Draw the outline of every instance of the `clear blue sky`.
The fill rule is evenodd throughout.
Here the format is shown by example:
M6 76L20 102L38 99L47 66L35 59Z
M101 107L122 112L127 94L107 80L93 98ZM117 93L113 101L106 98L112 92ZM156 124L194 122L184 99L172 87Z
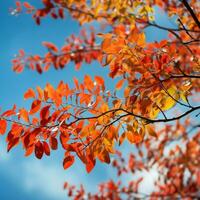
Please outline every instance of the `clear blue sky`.
M52 69L41 75L35 72L27 70L18 75L13 72L11 68L11 60L21 47L27 52L31 54L43 54L47 50L41 46L41 41L50 41L56 44L60 47L63 43L66 37L73 33L78 33L80 29L79 24L69 18L62 20L53 20L48 18L42 21L41 26L37 26L30 15L12 16L9 13L9 8L15 6L15 0L5 0L0 2L0 25L1 29L0 46L0 79L1 91L0 106L2 110L8 109L15 103L20 107L27 107L30 102L24 102L23 97L24 92L31 87L33 88L39 85L43 88L47 82L57 86L60 80L71 83L74 76L81 78L83 74L99 74L106 75L107 69L99 67L95 62L90 66L83 66L79 72L75 71L73 65L70 64L62 70L56 71ZM75 166L66 171L63 170L62 165L63 151L53 152L50 157L38 160L33 156L25 158L21 146L12 150L8 155L6 151L5 137L0 137L0 199L3 200L42 200L62 200L66 199L66 195L62 188L64 181L68 181L77 184L83 183L90 190L96 190L98 183L115 177L111 167L105 164L98 163L96 168L89 175L85 172L84 167L80 162L76 162ZM163 33L160 33L152 29L148 29L147 40L159 40L167 35ZM158 12L158 22L167 24L168 26L172 26L172 22L169 22L166 17ZM39 6L39 1L32 0L33 4ZM111 80L105 79L108 83L112 84Z

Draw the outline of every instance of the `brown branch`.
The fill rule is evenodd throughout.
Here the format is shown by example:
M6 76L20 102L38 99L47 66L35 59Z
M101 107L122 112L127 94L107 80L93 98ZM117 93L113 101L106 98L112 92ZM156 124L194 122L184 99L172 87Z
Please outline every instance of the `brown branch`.
M105 115L112 112L113 113L117 112L118 111L123 111L125 114L118 117L117 120L121 119L121 118L129 116L129 115L144 120L149 124L149 123L153 123L168 122L175 121L180 119L197 110L200 109L200 106L195 106L197 107L192 107L191 109L180 115L179 116L165 119L151 119L147 117L142 116L135 113L129 111L122 108L115 109L107 111L101 114L96 116L86 117L80 117L82 118L76 117L78 118L69 124L65 124L66 127L70 126L75 123L81 120L85 120L96 119Z
M194 40L194 38L185 27L181 20L179 18L178 20L185 31L189 36L190 38Z
M152 26L158 28L162 30L169 31L173 31L177 32L184 31L190 32L199 33L200 31L195 30L191 30L184 28L172 28L166 27L159 25L154 22L155 23L152 23L148 21L143 21L139 20L136 22L146 24L148 26Z
M162 88L169 97L179 104L186 107L190 107L192 106L183 103L173 97L167 90L159 78L157 78L153 73L152 75L155 79L159 81Z
M187 10L188 10L192 17L195 22L199 28L200 30L200 22L197 17L190 5L188 4L187 0L182 0L182 2Z

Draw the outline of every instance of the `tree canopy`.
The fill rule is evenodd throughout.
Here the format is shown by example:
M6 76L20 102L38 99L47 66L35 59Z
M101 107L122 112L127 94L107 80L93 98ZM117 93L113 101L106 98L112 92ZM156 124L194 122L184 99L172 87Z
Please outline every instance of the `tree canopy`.
M0 115L0 135L6 134L7 151L21 143L25 152L25 157L34 154L39 160L44 156L50 156L52 150L56 150L59 142L65 152L63 160L64 169L72 167L77 158L81 160L88 173L94 168L97 159L107 164L111 163L116 170L119 177L124 174L136 174L140 171L149 171L155 166L159 176L155 181L155 187L151 194L147 194L138 190L140 183L144 180L144 175L126 185L119 181L113 180L101 184L97 194L91 194L86 192L83 187L77 188L69 183L64 183L64 189L68 190L68 196L77 199L101 199L166 198L175 199L179 198L192 199L200 197L200 136L198 119L200 111L199 99L200 69L200 20L200 10L198 0L148 0L144 1L140 0L42 0L43 7L38 8L28 2L16 1L16 8L11 11L13 15L26 13L31 14L37 25L42 26L43 18L50 16L54 19L62 19L70 16L82 25L95 23L101 26L101 32L97 32L94 25L87 29L83 28L80 33L76 35L72 34L60 48L49 41L44 41L43 45L47 50L46 55L30 55L21 49L12 61L13 70L17 73L21 73L25 70L34 70L41 74L53 67L57 70L65 68L69 62L74 63L75 69L79 70L83 64L92 64L96 61L99 67L109 68L108 76L113 79L115 86L113 90L105 83L105 78L97 74L93 76L84 73L82 80L73 77L74 87L70 87L66 80L61 80L56 88L48 82L45 87L29 88L24 94L24 99L32 99L30 109L20 108L15 105L9 110L3 111ZM154 7L158 7L170 17L174 16L175 28L167 27L157 24L154 18L155 12ZM168 33L167 39L159 41L147 42L145 29L152 26L158 33L161 29ZM120 146L126 140L135 147L135 152L132 152L124 158Z

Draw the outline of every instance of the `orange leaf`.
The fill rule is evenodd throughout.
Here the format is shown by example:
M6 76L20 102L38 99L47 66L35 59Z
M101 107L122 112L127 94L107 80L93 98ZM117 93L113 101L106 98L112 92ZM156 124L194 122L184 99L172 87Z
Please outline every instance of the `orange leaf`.
M39 111L39 110L41 106L41 101L36 99L36 100L33 101L30 112L31 115Z
M35 98L35 94L33 88L32 90L31 88L26 91L28 92L25 92L24 97L24 99L33 98Z
M63 166L65 170L66 169L70 167L74 162L75 159L73 158L75 157L69 154L64 158L63 162Z
M25 8L29 9L33 9L34 7L29 4L28 2L24 2L23 4Z
M0 122L0 134L2 135L6 132L7 124L6 120L1 119Z
M75 86L78 91L79 88L79 82L78 81L75 77L73 78Z
M127 138L128 139L130 143L138 143L142 142L143 138L143 135L136 132L135 133L130 131L129 130L126 134Z
M100 85L104 85L104 79L100 76L95 76L95 81Z
M23 108L19 110L19 115L24 121L28 123L29 121L29 119L28 112Z
M16 1L16 6L19 7L21 6L21 2L20 1Z
M120 90L122 88L124 81L124 79L120 80L119 80L115 87L117 89L115 90Z
M26 148L25 157L26 155L26 157L32 154L34 150L34 145L32 145Z
M126 132L123 132L119 139L119 146L122 144L126 136Z
M41 100L43 99L44 92L43 91L39 86L36 87L38 94L38 99Z

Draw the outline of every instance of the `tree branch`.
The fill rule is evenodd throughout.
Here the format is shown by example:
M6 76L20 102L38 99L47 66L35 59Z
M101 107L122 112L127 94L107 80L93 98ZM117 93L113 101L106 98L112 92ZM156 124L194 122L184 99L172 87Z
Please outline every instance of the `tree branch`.
M200 22L197 17L196 15L188 3L187 0L182 0L182 2L191 15L193 19L199 28L200 30Z

